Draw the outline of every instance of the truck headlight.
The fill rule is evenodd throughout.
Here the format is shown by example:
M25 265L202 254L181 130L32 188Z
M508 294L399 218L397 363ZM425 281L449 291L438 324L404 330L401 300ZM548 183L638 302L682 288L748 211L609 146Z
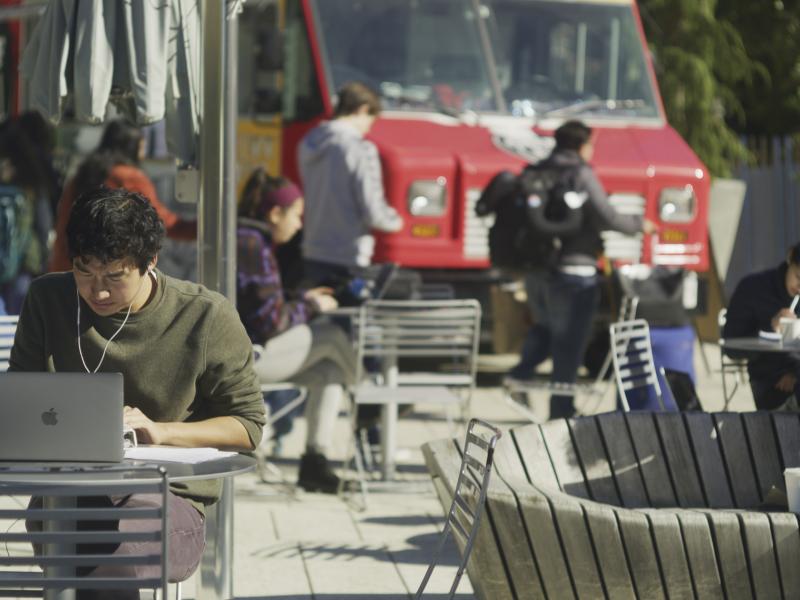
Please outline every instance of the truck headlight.
M687 185L682 188L664 188L661 192L659 198L659 214L661 221L666 222L686 223L691 221L695 218L697 202L693 187L691 185Z
M416 216L440 216L445 213L446 203L446 177L439 177L434 180L417 180L411 183L408 189L407 198L407 203L409 214Z

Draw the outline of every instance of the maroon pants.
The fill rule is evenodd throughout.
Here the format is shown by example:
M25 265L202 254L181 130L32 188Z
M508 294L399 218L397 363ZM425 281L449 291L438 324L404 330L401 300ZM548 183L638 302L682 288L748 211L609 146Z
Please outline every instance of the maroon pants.
M192 575L199 563L205 546L205 525L203 515L185 499L169 492L167 505L168 517L168 575L170 583L182 581ZM79 506L91 505L98 507L114 505L129 508L157 508L161 506L161 496L157 494L137 494L123 497L86 497L78 499ZM84 571L78 570L80 576L99 577L121 577L160 578L160 564L137 566L104 566ZM161 542L127 542L109 545L102 549L95 546L77 544L77 551L81 553L103 553L119 555L150 553L160 554ZM141 532L158 530L160 521L149 519L127 519L122 521L101 522L80 522L77 528L88 530L105 530L112 529L127 532ZM139 594L134 590L79 590L77 596L82 600L116 599L121 600L138 600ZM39 521L26 521L27 531L41 531L43 524ZM41 508L42 499L34 496L30 503L30 507ZM37 555L43 553L40 546L33 549Z

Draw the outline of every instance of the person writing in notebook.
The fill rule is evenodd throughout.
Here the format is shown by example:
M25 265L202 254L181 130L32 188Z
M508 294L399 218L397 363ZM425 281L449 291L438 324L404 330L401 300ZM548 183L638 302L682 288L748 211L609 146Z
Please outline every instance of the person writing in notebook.
M124 375L125 425L134 428L143 443L250 451L260 442L265 412L253 365L252 346L233 304L221 295L194 283L171 278L155 269L164 234L164 226L150 202L139 193L100 186L76 198L66 230L72 272L50 273L33 281L23 305L10 359L10 371L120 372ZM218 481L199 481L172 486L168 508L170 517L169 576L172 581L186 580L197 567L204 547L204 508L218 500L221 488ZM149 495L135 495L127 498L97 499L101 502L123 503L129 508L142 508L160 500ZM115 555L144 551L140 546L126 543L113 550ZM128 598L123 591L111 591L82 598ZM109 576L116 567L100 567L89 576ZM30 529L41 528L39 523L27 523ZM152 526L143 520L141 527Z
M304 385L309 390L306 409L307 431L306 449L300 461L298 485L308 491L336 493L340 481L329 465L326 455L332 444L335 423L344 398L344 386L356 382L356 355L349 338L342 329L321 315L338 307L329 288L317 288L298 293L287 292L283 286L275 254L277 248L290 240L302 226L304 200L298 186L284 178L273 178L260 168L253 172L245 185L239 205L237 229L237 308L252 342L263 346L263 351L255 362L254 367L261 383L290 381Z
M780 321L785 318L797 319L798 303L794 300L800 293L800 242L789 249L786 259L776 267L746 276L737 284L728 306L725 323L722 334L723 338L757 337L760 331L780 332ZM748 358L748 373L756 407L761 410L800 410L798 403L800 388L800 361L793 353L761 352L755 355L741 356L734 352L726 352L733 358Z

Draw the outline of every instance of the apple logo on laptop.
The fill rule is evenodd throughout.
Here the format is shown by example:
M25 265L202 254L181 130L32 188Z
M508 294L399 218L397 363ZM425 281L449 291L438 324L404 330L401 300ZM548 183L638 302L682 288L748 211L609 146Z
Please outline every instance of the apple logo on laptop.
M41 418L42 422L46 425L51 426L58 424L57 412L52 408L42 413Z

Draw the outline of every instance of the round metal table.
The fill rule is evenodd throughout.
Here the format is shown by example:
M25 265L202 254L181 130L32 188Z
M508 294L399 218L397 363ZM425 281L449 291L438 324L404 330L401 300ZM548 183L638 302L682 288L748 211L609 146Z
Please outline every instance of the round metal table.
M123 478L125 474L113 474L113 467L126 466L159 465L166 470L170 482L182 482L207 479L223 479L221 499L214 505L206 508L206 547L200 564L199 583L196 595L197 600L225 600L233 598L233 495L233 477L256 469L256 460L252 456L236 455L192 464L166 461L126 459L119 463L0 462L0 480L16 483L38 481L45 481L49 484L58 484L58 473L63 470L78 470L85 471L86 484L97 482L100 474L105 478L117 476ZM45 598L74 599L74 590L64 590L55 594L46 593ZM42 469L41 473L30 474L30 469ZM57 507L59 499L55 497L53 508ZM15 474L15 470L25 471Z
M758 337L742 337L734 338L720 339L720 346L725 350L754 353L795 353L800 354L800 343L796 342L789 343L785 343L781 340L773 341L768 340Z

